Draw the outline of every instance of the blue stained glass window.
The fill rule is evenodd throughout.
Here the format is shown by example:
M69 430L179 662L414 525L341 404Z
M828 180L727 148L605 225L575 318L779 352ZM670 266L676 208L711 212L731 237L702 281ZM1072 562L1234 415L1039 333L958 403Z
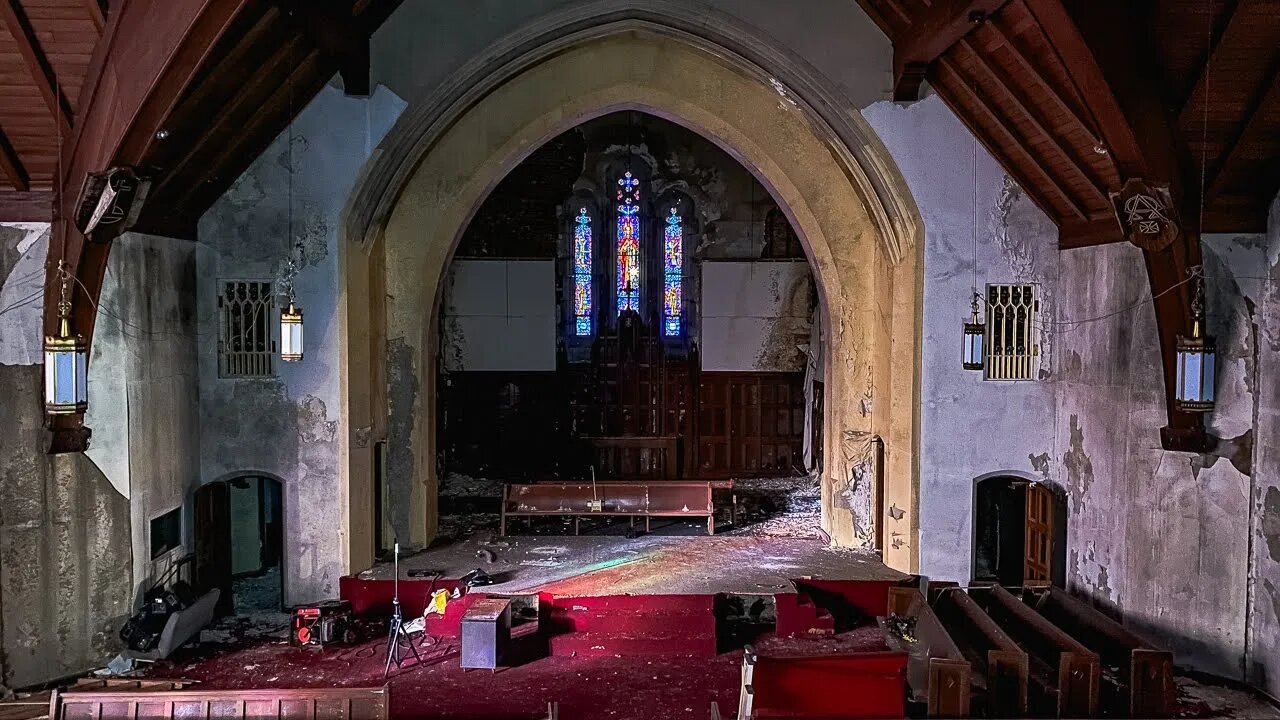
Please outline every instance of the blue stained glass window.
M668 337L679 336L682 328L682 304L683 236L682 219L673 206L666 220L664 235L664 266L663 311L663 334Z
M575 335L580 336L590 336L593 330L592 323L592 314L594 306L592 280L592 236L591 219L585 207L580 209L575 221L573 255L574 305Z
M627 310L640 311L641 260L639 204L639 181L629 171L618 180L617 230L616 237L617 258L616 269L617 308L619 315Z

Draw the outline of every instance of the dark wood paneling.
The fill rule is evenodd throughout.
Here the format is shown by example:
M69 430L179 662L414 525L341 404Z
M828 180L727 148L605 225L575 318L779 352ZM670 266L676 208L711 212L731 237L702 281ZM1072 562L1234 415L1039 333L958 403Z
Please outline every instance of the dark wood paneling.
M802 373L757 373L705 372L700 374L698 423L696 429L697 471L699 477L731 477L782 476L803 472L802 462L805 407Z

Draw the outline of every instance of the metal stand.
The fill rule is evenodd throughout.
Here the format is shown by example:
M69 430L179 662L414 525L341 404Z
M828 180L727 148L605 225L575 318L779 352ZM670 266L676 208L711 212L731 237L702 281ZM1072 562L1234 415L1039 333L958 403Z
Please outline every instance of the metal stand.
M422 659L410 636L404 629L402 611L398 596L399 566L399 545L397 541L394 545L394 574L393 597L393 609L388 636L384 669L384 679L388 676L392 662L399 669L406 658L402 656L401 639L405 642L417 662L421 663Z

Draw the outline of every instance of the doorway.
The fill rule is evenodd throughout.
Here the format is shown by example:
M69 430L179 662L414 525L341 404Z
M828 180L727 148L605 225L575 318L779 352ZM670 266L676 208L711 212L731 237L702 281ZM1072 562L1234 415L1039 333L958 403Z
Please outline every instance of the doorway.
M1007 586L1017 587L1029 582L1050 582L1062 586L1065 572L1066 524L1065 502L1049 485L1017 476L997 474L978 479L974 493L974 530L972 582L992 582Z
M277 611L284 606L283 515L281 483L274 478L256 475L244 475L202 486L195 495L197 580L205 589L218 587L221 591L218 606L219 614L249 615Z

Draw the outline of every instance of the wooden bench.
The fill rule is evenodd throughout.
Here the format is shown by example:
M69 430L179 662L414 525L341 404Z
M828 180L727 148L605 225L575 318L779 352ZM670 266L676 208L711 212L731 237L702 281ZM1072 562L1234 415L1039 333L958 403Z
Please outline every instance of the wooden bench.
M126 718L130 720L169 720L175 718L201 718L205 720L301 719L312 720L387 720L390 706L389 686L373 688L324 688L294 689L135 691L108 690L53 692L49 706L49 720L104 720L110 718Z
M935 594L932 582L928 593L934 597L933 609L946 630L973 668L971 676L975 699L980 700L983 707L982 713L992 717L1025 717L1027 710L1029 657L961 588L951 586L940 588Z
M888 615L915 618L914 642L904 642L887 632L887 639L891 648L908 652L907 682L913 701L926 705L928 717L968 718L970 711L971 677L971 664L965 658L919 590L908 587L891 587L888 591Z
M1060 588L1049 586L1035 586L1024 588L1023 599L1039 613L1098 654L1105 669L1104 675L1115 689L1120 703L1130 717L1172 717L1176 696L1172 653L1155 648L1100 611Z
M715 533L715 509L713 498L714 481L603 481L589 482L540 482L529 484L511 484L504 487L500 532L506 535L508 517L570 516L574 518L575 536L579 531L580 520L584 516L644 517L646 531L650 530L650 520L655 517L684 518L706 518L708 535Z
M1038 691L1033 709L1058 717L1093 717L1097 714L1099 698L1100 668L1099 656L1000 586L970 587L970 594L1003 629L1028 652L1031 659L1030 679Z

